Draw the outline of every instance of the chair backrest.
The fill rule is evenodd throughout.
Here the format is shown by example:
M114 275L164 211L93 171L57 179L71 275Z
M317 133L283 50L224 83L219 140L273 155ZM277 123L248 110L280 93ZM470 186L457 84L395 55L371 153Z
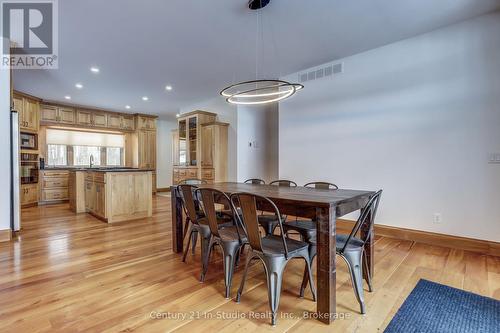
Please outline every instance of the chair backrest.
M207 181L200 179L195 178L191 178L189 179L185 179L179 182L179 184L196 185L207 184Z
M375 194L371 196L369 200L362 210L360 215L345 244L341 251L342 253L346 249L353 237L361 230L368 230L361 238L363 245L367 242L373 231L373 227L378 207L382 192L382 190L378 190Z
M194 193L198 186L186 184L182 184L177 186L177 191L180 193L184 209L187 216L191 221L193 223L197 223L197 205Z
M311 187L317 189L334 190L338 189L338 186L332 183L326 182L312 182L305 184L304 187Z
M286 187L297 187L298 185L294 181L288 180L276 180L271 182L270 181L269 185L274 185Z
M225 193L215 189L207 188L199 188L194 191L201 200L202 204L202 208L208 220L211 233L215 236L220 237L217 216L216 208L215 204L221 204L226 207L230 207L230 213L234 221L237 215L234 211L233 206L229 197ZM241 241L240 234L237 228L238 237Z
M251 178L253 179L248 179L243 183L250 184L255 184L260 185L265 184L265 181L261 179L255 178Z
M260 232L258 220L257 205L257 201L267 204L266 210L274 211L277 217L279 224L285 257L288 258L288 251L280 213L276 205L268 198L250 193L242 192L234 193L230 196L231 203L235 206L239 206L241 209L244 229L248 239L248 241L253 250L263 252Z

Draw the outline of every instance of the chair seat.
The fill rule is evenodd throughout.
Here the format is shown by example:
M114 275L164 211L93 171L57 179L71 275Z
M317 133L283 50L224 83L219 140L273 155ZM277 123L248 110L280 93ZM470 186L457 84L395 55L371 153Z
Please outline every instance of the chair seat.
M364 245L363 246L363 241L358 238L354 237L352 237L345 251L359 251ZM336 237L336 248L337 252L341 251L342 249L345 245L349 236L350 235L341 234L337 234Z
M264 214L262 215L258 215L258 219L259 223L274 223L278 224L278 220L276 216L277 215ZM283 222L285 220L285 216L283 214L281 217Z
M244 230L240 228L235 227L234 225L230 225L232 226L223 227L219 229L219 233L220 237L223 241L238 241L238 233L240 238L243 242L247 241Z
M263 238L261 240L263 252L267 255L274 256L283 256L285 255L282 238L283 237L275 235L271 235ZM304 242L295 240L289 238L285 238L288 250L289 255L292 255L300 251L305 249L307 252L308 244Z

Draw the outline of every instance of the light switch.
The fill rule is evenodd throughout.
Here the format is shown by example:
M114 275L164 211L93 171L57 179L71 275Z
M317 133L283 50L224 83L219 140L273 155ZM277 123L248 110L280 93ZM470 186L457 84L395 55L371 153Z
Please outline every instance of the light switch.
M500 164L500 153L490 153L489 156L489 163L492 164Z

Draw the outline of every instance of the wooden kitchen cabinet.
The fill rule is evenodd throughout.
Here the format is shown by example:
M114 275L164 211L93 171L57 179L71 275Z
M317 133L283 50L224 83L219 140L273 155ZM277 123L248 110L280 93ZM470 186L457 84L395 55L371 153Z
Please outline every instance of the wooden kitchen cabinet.
M107 126L108 128L112 128L121 129L122 127L122 116L118 114L108 113L107 116Z
M156 169L156 131L147 131L141 130L137 132L138 150L138 167L145 169Z
M38 203L38 184L22 184L20 188L20 201L21 207L26 207L30 206L35 205Z
M156 130L156 117L153 117L145 115L138 115L137 118L137 124L136 129L139 130Z
M78 109L76 113L76 123L79 125L88 126L92 126L92 111L82 110Z
M125 130L135 130L135 119L133 115L122 115L121 117L122 125L122 129Z
M75 124L76 115L75 114L75 109L67 107L60 107L53 105L42 105L40 110L41 116L40 121L43 123L69 124Z
M210 183L227 181L228 124L216 121L216 114L203 111L193 111L178 118L178 130L172 132L173 148L172 153L173 165L173 184L177 184L185 179L194 178L200 178Z
M18 111L19 119L19 126L21 130L33 132L37 132L39 128L39 115L40 109L39 102L36 100L21 96L15 95L13 97L13 104L14 110Z
M41 187L41 198L40 200L41 204L59 203L59 202L69 200L69 193L68 189L69 185L69 170L50 170L46 169L40 171L40 178L39 176Z
M107 118L106 113L94 112L92 114L92 126L99 127L106 127L107 125Z

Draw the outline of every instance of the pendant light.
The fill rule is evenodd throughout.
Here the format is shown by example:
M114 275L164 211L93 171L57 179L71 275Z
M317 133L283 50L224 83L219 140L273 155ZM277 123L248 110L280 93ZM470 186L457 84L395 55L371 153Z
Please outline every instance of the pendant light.
M305 87L301 84L288 82L283 80L271 79L255 79L257 80L246 81L231 85L223 89L220 93L225 98L228 103L240 105L258 105L276 102L283 100L292 96L299 90ZM271 0L250 0L248 5L251 10L258 10L264 8ZM256 53L256 77L258 77L258 44L257 42ZM261 24L257 25L261 32L262 30Z

